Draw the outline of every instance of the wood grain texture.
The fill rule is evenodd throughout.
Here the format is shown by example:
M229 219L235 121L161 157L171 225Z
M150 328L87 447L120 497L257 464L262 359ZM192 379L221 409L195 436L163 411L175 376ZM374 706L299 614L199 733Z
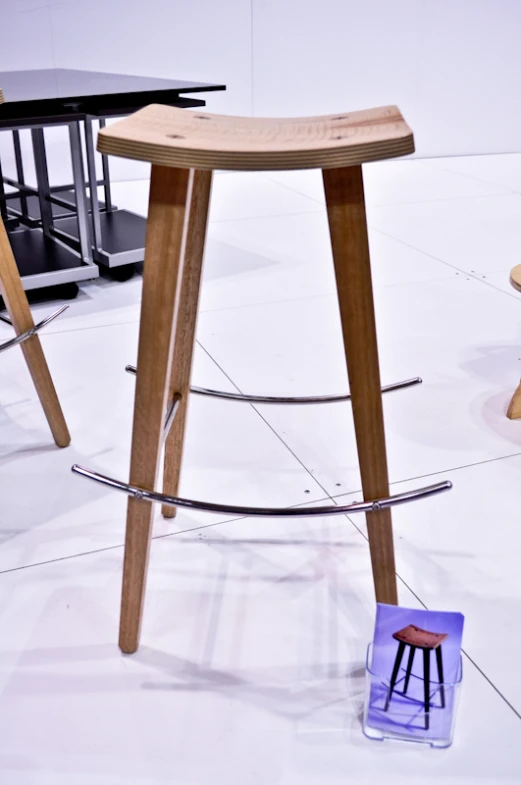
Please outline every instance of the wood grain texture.
M375 318L362 175L361 166L348 168L324 170L323 175L344 340L364 500L389 496L389 488ZM376 598L379 603L398 604L391 515L389 508L366 514Z
M428 649L437 649L450 635L445 633L430 632L411 624L393 634L393 638L406 644L417 648Z
M146 239L139 341L130 474L130 484L149 489L154 488L156 484L167 404L173 346L186 238L186 217L194 174L189 170L153 166L152 170ZM128 501L120 626L120 647L124 653L133 653L138 647L152 527L152 503L132 498Z
M0 104L4 103L4 96L1 88L0 90Z
M101 131L98 137L98 150L103 153L145 161L165 166L191 167L201 169L262 170L290 170L294 169L344 167L409 154L415 150L412 132L395 106L318 117L278 119L224 116L160 105L151 105Z
M508 407L507 412L507 417L510 419L521 419L521 381L513 395Z
M180 404L165 444L165 459L163 485L163 492L171 496L178 495L181 470L185 428L189 401L193 350L195 338L200 285L205 245L212 178L212 172L195 170L193 174L192 196L190 206L178 316L177 317L168 400L173 400L174 395L179 394L181 398ZM164 517L175 517L177 508L170 506L163 506L162 511Z
M510 272L510 283L516 290L521 291L521 264L514 267Z
M70 442L70 436L60 404L38 335L34 335L20 345L55 442L60 447L67 447ZM0 292L3 298L16 334L19 335L33 328L34 323L27 299L4 225L0 218Z

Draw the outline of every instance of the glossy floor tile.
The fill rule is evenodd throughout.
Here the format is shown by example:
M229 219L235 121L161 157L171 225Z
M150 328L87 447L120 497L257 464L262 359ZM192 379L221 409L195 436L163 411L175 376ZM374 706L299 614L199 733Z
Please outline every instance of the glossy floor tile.
M518 381L521 315L517 301L478 281L461 277L375 289L382 385L420 376L424 384L404 390L387 393L384 398L390 478L396 481L521 452L521 438L517 425L504 417L509 398ZM310 395L341 394L348 391L338 308L334 295L200 314L199 340L243 392L270 395ZM338 487L356 491L360 484L350 403L334 404L296 407L262 406L262 414L330 494Z
M54 446L19 349L2 355L2 405L0 415L3 438L0 449L2 504L0 511L0 571L123 543L126 504L124 496L71 473L70 467L75 463L123 480L128 478L135 379L124 371L126 362L135 363L137 344L137 323L43 336L43 344L72 437L72 445L63 451ZM229 402L193 396L190 409L181 493L191 498L237 504L288 506L324 497L324 491L264 421L248 406L233 407ZM235 388L203 350L196 351L193 383L227 391ZM190 511L179 513L175 520L164 521L157 509L156 528L157 535L212 523L231 516L212 517Z
M473 175L467 176L462 163L463 171L459 172L456 164L452 171L450 165L445 166L445 161L454 159L441 159L441 166L430 166L430 161L421 161L406 159L370 163L363 166L364 185L366 202L371 205L407 203L440 200L447 200L505 193L511 190L509 186L493 181L481 181ZM321 172L317 170L290 172L269 172L268 177L290 189L324 203L325 199ZM476 159L455 159L457 162Z
M454 484L451 491L425 501L399 507L393 511L398 571L407 585L430 608L459 611L465 614L464 648L475 664L486 674L509 703L521 714L521 679L517 674L517 653L521 644L521 632L514 620L521 602L521 576L518 566L518 506L514 504L521 470L521 454L515 456L428 476L429 484L447 478ZM394 484L391 492L398 493L417 486L418 481ZM357 497L339 496L336 502L346 504ZM365 532L365 522L359 516L352 521ZM521 439L521 421L516 424Z
M41 338L74 440L68 450L55 449L19 349L0 354L0 782L10 785L130 785L351 783L520 785L521 681L518 674L519 534L521 422L507 420L505 410L521 375L521 297L508 283L509 268L520 261L521 193L517 155L463 159L403 160L364 167L382 384L420 376L424 383L383 396L392 493L451 479L452 491L393 511L400 603L465 613L463 690L454 744L448 751L366 740L360 727L365 651L374 624L374 602L364 517L234 518L182 510L168 522L155 511L142 647L134 657L123 657L116 646L126 503L125 497L70 473L74 462L126 479L128 473L135 381L123 368L136 360L142 279L139 267L125 283L104 277L83 285L68 310ZM316 395L349 391L320 172L257 174L216 173L192 383L199 386L271 395ZM192 396L181 491L184 496L227 503L278 506L332 505L362 498L350 403L295 407L249 405ZM148 181L113 184L115 203L146 216ZM40 319L59 303L45 302L32 307ZM0 322L0 341L13 335L10 327Z
M399 204L382 206L370 205L368 211L369 225L410 245L463 272L484 274L502 270L508 270L519 262L519 248L521 244L521 194L507 194L452 200L442 200L404 205Z
M316 213L241 220L210 224L201 301L201 311L240 307L258 304L300 299L306 297L337 293L326 210ZM427 255L377 231L371 231L369 237L375 287L392 286L402 283L454 277L455 271Z
M261 527L237 521L200 533L172 537L153 542L141 648L136 655L123 657L116 647L122 549L107 551L0 575L3 636L0 648L0 684L4 709L0 716L0 770L4 782L43 784L71 782L87 783L224 782L341 783L414 782L422 770L422 782L435 784L443 777L458 782L519 782L521 763L516 753L521 721L471 663L465 662L465 683L454 747L441 752L408 745L377 744L364 738L360 730L365 648L373 624L373 604L367 545L347 521L315 521L313 532L298 523L282 533L279 523L268 520ZM418 603L413 595L403 591L403 601L412 607Z
M454 172L485 183L498 185L521 194L521 153L512 153L510 154L484 155L476 156L430 159L424 164L449 172Z
M270 181L264 173L241 172L228 174L224 176L218 174L214 177L210 213L210 221L224 221L273 215L304 213L315 212L321 208L315 201L302 194L293 192Z

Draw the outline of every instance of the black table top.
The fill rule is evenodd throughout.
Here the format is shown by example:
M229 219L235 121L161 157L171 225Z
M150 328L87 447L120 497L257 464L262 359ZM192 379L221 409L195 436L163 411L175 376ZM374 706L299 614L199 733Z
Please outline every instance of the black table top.
M66 118L70 115L89 114L107 116L129 112L151 103L159 103L177 105L190 105L192 100L180 98L183 94L222 90L226 89L224 85L178 80L66 69L44 69L0 72L0 85L4 94L5 104L0 105L0 121L10 119L29 120Z

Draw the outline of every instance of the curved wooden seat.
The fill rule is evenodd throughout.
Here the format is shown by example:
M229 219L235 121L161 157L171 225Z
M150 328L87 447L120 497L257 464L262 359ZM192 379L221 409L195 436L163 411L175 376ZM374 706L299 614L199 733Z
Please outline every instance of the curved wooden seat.
M428 649L436 649L448 638L448 634L442 633L435 633L424 630L414 625L410 625L393 634L394 639L403 643L417 648Z
M405 155L414 152L414 137L397 107L392 106L334 115L303 118L271 119L217 115L158 105L151 105L101 131L98 138L98 150L107 154L141 160L164 166L204 169L259 170L286 170L312 168L332 168L359 165L365 162Z

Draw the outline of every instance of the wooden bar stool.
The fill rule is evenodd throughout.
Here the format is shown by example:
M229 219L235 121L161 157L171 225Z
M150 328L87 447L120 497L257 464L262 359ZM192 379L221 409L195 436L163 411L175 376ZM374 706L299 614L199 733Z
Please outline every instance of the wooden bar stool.
M45 358L37 332L67 309L66 305L61 307L48 317L35 326L2 218L0 216L0 292L9 313L9 320L15 331L16 337L0 345L0 352L20 344L31 376L56 444L60 447L66 447L70 442L70 436L49 370ZM3 103L3 95L0 89L0 103ZM3 317L2 321L9 321Z
M414 150L413 136L396 106L324 117L280 120L228 117L161 106L150 106L100 132L97 148L100 152L153 163L146 242L130 477L129 484L74 465L73 471L129 494L119 644L124 652L134 652L138 645L152 523L151 501L162 503L165 515L174 515L178 506L240 515L292 517L366 512L376 596L380 602L397 604L397 593L390 506L450 489L449 482L389 497L389 489L376 334L361 163L407 154ZM213 169L253 171L302 169L322 168L350 384L350 395L306 398L282 398L232 394L190 386L191 365ZM249 402L298 404L352 400L364 501L344 506L331 505L307 509L263 508L220 504L178 497L187 404L190 392ZM166 438L163 492L154 491L165 432ZM395 389L422 381L416 378L383 389Z
M445 708L445 693L442 652L442 644L449 636L445 633L435 633L424 630L414 625L409 625L392 635L398 643L398 648L392 673L384 711L388 711L391 698L396 686L401 663L406 646L409 646L409 654L402 695L406 696L410 679L415 653L418 648L423 652L423 668L425 729L429 729L429 719L431 704L430 653L435 650L438 673L438 684L440 692L440 709Z

